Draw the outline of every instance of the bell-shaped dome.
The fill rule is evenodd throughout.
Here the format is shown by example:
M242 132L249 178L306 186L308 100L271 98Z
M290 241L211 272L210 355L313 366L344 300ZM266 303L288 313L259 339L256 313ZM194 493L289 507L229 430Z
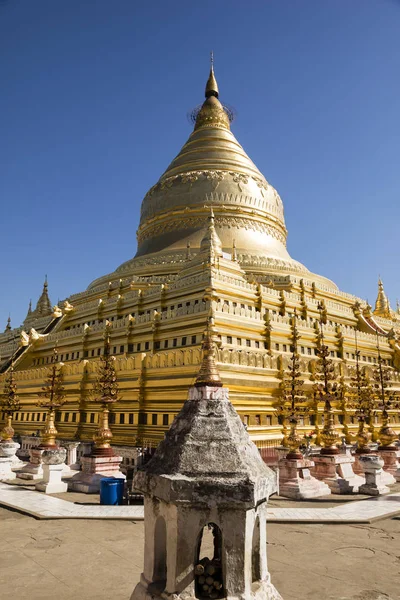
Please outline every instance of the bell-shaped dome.
M235 244L238 261L248 271L263 273L303 274L308 277L322 281L330 287L337 287L324 277L314 276L301 264L291 258L286 247L287 231L285 225L283 207L279 194L266 180L238 142L230 129L229 113L220 102L218 87L212 66L205 90L206 99L197 114L194 130L183 147L156 184L147 193L142 203L140 224L137 232L138 246L136 256L119 267L116 272L117 277L127 276L144 266L164 264L160 272L166 273L167 264L176 264L185 259L186 250L189 245L192 253L198 253L212 206L215 217L215 228L221 242L223 252L230 252Z
M214 208L216 228L225 251L230 251L235 240L239 255L273 256L279 259L291 261L286 249L286 231L281 200L275 189L268 183L237 141L230 129L229 117L218 97L218 88L212 69L206 88L206 99L198 113L193 133L157 183L147 194L142 204L140 225L138 231L138 257L157 252L169 252L183 250L189 242L193 251L199 248L210 207Z

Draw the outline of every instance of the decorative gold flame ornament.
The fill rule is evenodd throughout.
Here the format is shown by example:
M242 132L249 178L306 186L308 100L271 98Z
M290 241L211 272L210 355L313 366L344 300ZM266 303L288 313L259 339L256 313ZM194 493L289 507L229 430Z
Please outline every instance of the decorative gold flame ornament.
M97 377L93 387L94 400L102 404L101 418L99 426L93 437L95 443L95 447L92 454L100 456L113 456L114 453L111 447L112 433L109 427L109 406L118 401L118 385L115 367L115 357L110 354L110 324L107 320L104 337L104 349L103 354L100 358L100 363L97 372Z
M355 411L355 415L358 420L358 430L356 435L357 445L356 454L360 455L365 454L369 454L372 450L367 446L371 440L374 427L372 422L375 411L375 401L373 391L369 380L365 371L360 368L360 351L358 350L357 329L355 329L355 349L356 367L355 374L350 377L350 405ZM366 429L366 422L369 426L369 433Z
M377 369L374 369L374 378L375 382L374 386L378 397L380 401L380 408L382 412L382 423L378 435L380 443L379 450L390 450L394 449L394 441L396 440L397 436L396 432L389 426L390 419L388 411L389 408L399 408L399 404L394 395L390 393L389 389L391 385L391 377L389 367L384 367L380 351L379 336L377 331L376 335L377 339L378 361Z
M283 435L282 445L289 447L289 452L285 458L295 460L303 458L300 448L304 440L298 435L297 427L300 416L306 412L307 408L301 404L305 402L305 397L302 390L304 382L301 378L300 361L300 357L297 351L300 336L297 326L297 313L295 309L291 322L292 332L291 338L292 344L292 353L291 360L287 369L287 373L282 372L280 389L281 391L281 403L277 408L277 412L281 419ZM288 421L290 425L290 434L286 435L287 429L286 424Z
M20 411L20 401L17 392L17 386L15 381L14 366L12 362L8 375L5 380L2 400L1 405L1 411L6 414L6 424L3 428L0 433L2 440L7 441L12 441L14 434L14 430L12 426L12 418L14 413Z
M332 393L333 388L332 381L335 376L333 361L329 358L330 354L328 346L324 344L323 326L326 322L326 311L324 303L318 303L318 309L320 314L319 325L319 330L317 338L317 345L318 365L316 373L316 378L321 383L317 383L314 390L317 396L319 395L320 401L324 401L324 425L320 435L322 444L321 455L334 455L340 453L337 444L339 436L335 429L334 422L334 415L332 409L332 401L334 397Z
M65 391L63 385L63 375L62 371L63 363L58 363L58 351L56 345L53 350L52 363L46 381L39 395L42 400L37 401L37 406L47 408L47 413L45 425L41 435L41 439L40 448L48 448L53 449L58 447L56 442L57 432L55 425L55 411L61 407L65 402Z

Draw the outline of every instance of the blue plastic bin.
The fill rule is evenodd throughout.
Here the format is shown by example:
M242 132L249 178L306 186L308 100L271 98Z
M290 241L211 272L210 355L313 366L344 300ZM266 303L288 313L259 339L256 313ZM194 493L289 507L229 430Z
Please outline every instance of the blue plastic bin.
M124 485L124 479L120 478L102 478L100 482L100 505L120 505L123 503Z

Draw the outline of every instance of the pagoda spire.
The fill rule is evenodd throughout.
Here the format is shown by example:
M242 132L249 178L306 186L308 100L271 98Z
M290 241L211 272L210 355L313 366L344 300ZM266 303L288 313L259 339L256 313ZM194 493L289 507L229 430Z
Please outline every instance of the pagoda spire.
M379 276L378 285L378 293L377 298L375 304L374 315L389 318L391 317L391 309L389 301L387 296L384 290L383 283Z
M213 53L211 53L211 64L210 71L205 90L205 100L196 117L195 130L196 130L202 127L221 127L230 130L230 122L228 114L219 100L219 90L214 71L213 60Z
M205 97L208 98L211 96L216 96L214 97L218 98L219 94L218 84L217 83L214 72L214 60L213 53L211 50L211 54L210 59L211 60L210 71L209 77L206 84L205 93Z
M10 314L7 320L7 324L5 328L4 333L6 333L12 329L11 325L11 321Z
M215 229L215 224L214 213L212 207L210 209L210 215L208 219L208 227L206 233L201 241L200 248L200 252L209 252L211 258L217 258L222 257L223 254L221 241Z
M52 313L52 308L48 293L48 283L47 276L46 274L42 293L38 301L34 312L37 313L37 316L46 316Z

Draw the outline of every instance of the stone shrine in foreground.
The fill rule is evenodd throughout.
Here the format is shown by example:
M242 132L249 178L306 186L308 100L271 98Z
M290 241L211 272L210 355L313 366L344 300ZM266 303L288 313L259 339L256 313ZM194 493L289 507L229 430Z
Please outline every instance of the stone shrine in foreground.
M400 343L400 313L392 310L380 280L375 310L362 299L343 292L329 279L313 273L289 255L286 245L287 234L281 197L244 151L231 131L230 114L221 103L213 68L207 81L204 104L193 113L194 129L187 142L142 202L136 255L119 266L116 270L93 281L84 292L74 293L52 309L46 281L35 310L30 307L23 325L13 329L9 323L0 337L0 377L4 378L13 361L22 409L12 420L17 434L29 435L41 428L45 414L35 405L57 340L67 393L66 402L57 415L57 429L61 440L91 440L99 424L99 407L90 397L99 356L103 353L103 335L106 320L110 321L111 352L115 355L122 400L110 411L110 424L120 457L130 456L132 444L140 448L158 445L180 409L200 367L202 335L211 309L213 313L218 344L216 359L223 383L230 389L230 398L254 442L261 448L280 444L281 433L276 410L281 375L290 358L290 320L296 308L299 317L299 350L306 393L310 393L314 380L317 344L318 306L322 306L326 316L325 341L329 347L337 378L348 383L356 367L355 332L356 328L361 367L370 375L377 362L377 339L384 365L390 367L393 393L399 393ZM335 403L335 427L351 436L357 432L357 419L353 409L345 410ZM305 415L297 427L300 434L322 429L323 408ZM213 256L200 247L209 226L211 208L213 223L208 235L217 235ZM389 409L393 429L400 431L399 410ZM330 244L339 243L335 230L327 229ZM174 124L165 123L162 134L167 136ZM379 415L371 427L379 428Z
M229 400L228 389L222 386L214 361L214 343L210 324L204 340L204 357L201 370L194 386L189 389L189 396L151 461L135 476L134 487L144 493L145 533L144 570L130 600L158 600L165 599L188 600L212 598L235 600L282 600L271 582L267 564L266 518L268 497L276 488L275 474L266 466ZM207 528L212 532L212 544L202 552L203 536Z

